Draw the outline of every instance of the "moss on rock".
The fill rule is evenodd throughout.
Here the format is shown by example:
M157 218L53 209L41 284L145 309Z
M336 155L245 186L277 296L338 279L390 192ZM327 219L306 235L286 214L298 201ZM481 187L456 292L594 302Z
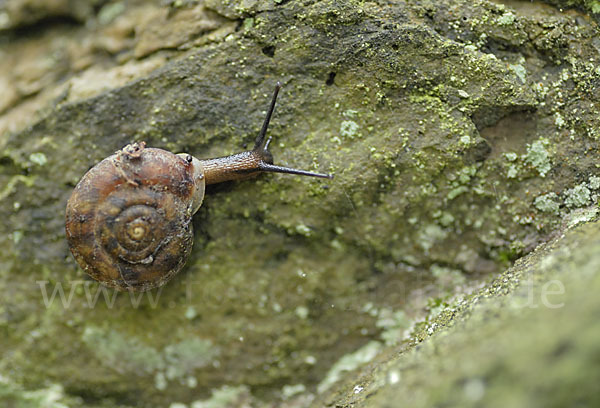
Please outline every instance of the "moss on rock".
M84 26L47 27L31 37L7 33L5 70L10 98L0 117L0 235L1 344L8 352L0 363L0 372L25 389L44 389L49 384L60 384L68 398L80 398L86 403L150 406L210 401L230 386L239 401L308 403L335 362L373 341L394 344L427 309L440 309L444 299L456 293L466 293L550 236L565 218L578 220L582 206L595 202L599 121L597 23L578 11L563 12L547 5L458 0L376 2L308 0L296 2L127 2ZM89 167L131 141L145 140L150 146L188 152L202 158L237 152L251 145L261 125L275 81L285 84L271 126L275 162L336 174L334 182L266 175L251 181L210 187L194 222L195 244L188 266L168 286L142 295L118 294L85 280L69 253L64 237L64 206L73 187ZM29 70L26 62L39 60L49 62L44 70ZM382 324L402 311L406 320ZM202 16L200 25L185 24L191 16ZM536 198L551 197L554 205Z
M567 406L575 403L584 406L597 406L600 402L597 387L600 376L595 364L600 348L597 341L600 331L597 316L600 311L600 302L595 294L600 288L599 263L600 223L596 221L577 227L518 261L514 266L470 296L461 296L446 303L427 318L403 346L382 352L381 357L360 373L351 373L315 405L334 405L338 407L390 407L400 400L404 406L427 407L443 405L469 407L496 407Z

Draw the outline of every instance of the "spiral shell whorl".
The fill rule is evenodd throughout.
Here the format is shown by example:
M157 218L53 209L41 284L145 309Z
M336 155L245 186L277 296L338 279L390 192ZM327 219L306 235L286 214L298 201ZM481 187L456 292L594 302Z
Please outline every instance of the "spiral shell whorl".
M66 222L67 237L71 251L82 268L95 279L117 289L146 290L162 285L181 269L189 256L194 241L191 220L194 204L203 199L204 181L194 179L193 165L179 156L163 150L147 148L137 145L130 145L99 163L86 174L76 187L67 205Z

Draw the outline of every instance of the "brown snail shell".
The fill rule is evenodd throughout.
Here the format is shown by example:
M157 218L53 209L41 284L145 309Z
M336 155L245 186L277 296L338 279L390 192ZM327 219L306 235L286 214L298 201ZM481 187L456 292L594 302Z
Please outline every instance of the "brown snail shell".
M175 154L158 148L146 148L144 142L130 144L111 156L103 160L88 171L78 183L68 201L66 209L66 236L71 252L80 266L94 279L119 290L145 291L163 285L183 267L191 251L193 243L192 217L202 203L206 185L232 180L241 180L265 172L276 172L324 178L333 178L328 175L274 165L272 156L268 149L270 140L265 137L280 86L278 82L265 121L252 150L214 159L199 160L188 154Z
M201 166L197 160L188 160L184 157L161 149L145 148L143 144L133 144L98 163L80 180L67 204L66 215L66 234L72 252L76 260L91 277L109 286L121 289L146 290L162 285L181 269L189 256L193 243L192 216L202 202L205 184Z

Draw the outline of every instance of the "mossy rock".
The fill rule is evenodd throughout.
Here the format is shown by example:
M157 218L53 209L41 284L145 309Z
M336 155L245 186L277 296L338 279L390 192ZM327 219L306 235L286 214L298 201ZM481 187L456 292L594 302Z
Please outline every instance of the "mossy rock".
M211 397L258 404L287 399L285 404L306 404L320 391L328 370L346 354L383 340L397 344L415 322L454 293L462 293L497 274L552 235L565 218L595 202L598 189L599 81L596 21L582 12L531 3L445 0L406 2L310 1L288 2L109 2L86 17L85 26L50 19L44 26L27 26L1 34L0 43L6 50L3 77L7 98L0 106L0 233L1 345L6 352L0 366L0 378L10 378L9 394L50 389L88 405L164 406L174 401L188 404ZM64 207L73 187L90 166L132 141L206 158L237 152L251 145L261 125L275 82L284 84L270 130L276 163L336 174L332 182L272 175L209 188L204 205L194 219L195 243L190 262L169 285L144 295L115 294L86 279L69 254L64 235Z
M314 406L359 407L393 407L400 400L404 406L417 407L453 406L470 407L560 407L574 405L597 406L600 402L597 386L600 376L595 366L600 350L597 340L600 335L600 326L597 321L600 305L596 292L600 287L599 263L600 223L596 221L575 228L516 262L514 266L473 294L460 297L446 304L424 322L411 340L401 348L387 349L363 371L350 374Z

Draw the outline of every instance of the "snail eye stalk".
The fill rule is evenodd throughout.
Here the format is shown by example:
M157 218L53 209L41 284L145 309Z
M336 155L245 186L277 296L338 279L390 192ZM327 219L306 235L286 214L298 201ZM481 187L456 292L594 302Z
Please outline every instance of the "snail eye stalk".
M278 95L281 88L281 83L277 82L267 114L260 132L256 139L253 152L261 157L258 170L264 172L270 172L299 175L329 179L333 179L333 175L313 172L275 165L274 166L272 156L268 149L272 137L266 137L266 135L275 106Z

